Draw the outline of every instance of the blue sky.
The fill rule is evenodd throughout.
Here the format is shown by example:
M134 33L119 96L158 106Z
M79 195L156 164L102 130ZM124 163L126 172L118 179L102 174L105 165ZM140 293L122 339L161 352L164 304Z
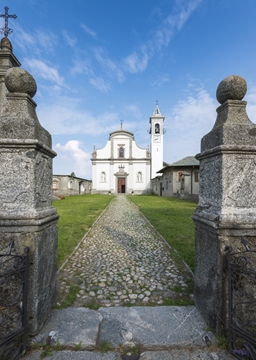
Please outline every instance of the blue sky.
M53 148L58 154L53 163L53 173L58 174L69 174L74 171L76 176L91 179L91 154L94 146L98 148L105 146L111 131L119 130L121 118L124 129L133 132L138 146L147 147L151 141L148 133L149 121L158 100L160 111L165 116L164 161L171 163L185 157L200 152L200 139L211 130L216 118L216 89L220 81L227 76L236 74L245 77L249 89L245 98L248 102L247 111L251 120L256 123L256 73L255 69L256 53L256 0L177 0L39 0L0 0L0 13L4 14L4 7L9 6L9 14L16 14L18 18L9 20L9 26L13 31L9 38L13 46L13 51L25 70L31 73L37 82L38 90L34 98L40 123L52 134Z

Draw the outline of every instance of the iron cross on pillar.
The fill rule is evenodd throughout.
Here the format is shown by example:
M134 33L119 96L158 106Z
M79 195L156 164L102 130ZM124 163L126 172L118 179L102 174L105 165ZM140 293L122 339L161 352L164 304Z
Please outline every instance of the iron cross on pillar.
M4 34L5 37L9 37L7 36L13 32L13 30L9 28L8 27L8 20L9 18L13 18L15 19L18 17L15 15L9 15L8 12L9 8L7 6L3 9L5 9L5 14L0 14L0 17L4 17L5 19L5 25L2 29L1 27L0 31L3 35Z

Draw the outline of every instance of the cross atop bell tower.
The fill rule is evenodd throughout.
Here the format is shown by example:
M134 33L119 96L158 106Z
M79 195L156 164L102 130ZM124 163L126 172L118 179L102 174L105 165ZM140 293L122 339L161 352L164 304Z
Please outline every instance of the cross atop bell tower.
M10 28L8 28L8 20L9 18L13 18L15 19L18 17L14 14L15 15L9 15L8 12L9 8L7 6L3 9L5 9L5 14L0 14L0 17L4 17L5 19L5 25L4 27L0 29L0 32L7 38L9 34L10 34L14 31Z

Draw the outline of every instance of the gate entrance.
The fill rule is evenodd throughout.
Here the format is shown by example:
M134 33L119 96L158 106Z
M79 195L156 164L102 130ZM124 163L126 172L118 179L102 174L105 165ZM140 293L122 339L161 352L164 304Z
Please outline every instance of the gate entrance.
M256 297L255 293L256 283L256 251L250 249L246 240L243 237L241 242L247 250L238 252L232 252L232 247L227 247L228 271L228 282L229 288L228 297L229 301L228 316L228 332L229 350L237 359L249 359L256 360L256 337L255 333L256 323Z
M28 256L29 248L25 248L25 253L21 256L11 254L12 247L14 247L14 241L12 241L6 254L0 254L0 309L1 313L0 342L0 359L11 359L11 360L20 358L26 347L27 314L27 301L28 273L29 261Z
M125 185L125 178L118 178L118 193L124 193L126 192Z

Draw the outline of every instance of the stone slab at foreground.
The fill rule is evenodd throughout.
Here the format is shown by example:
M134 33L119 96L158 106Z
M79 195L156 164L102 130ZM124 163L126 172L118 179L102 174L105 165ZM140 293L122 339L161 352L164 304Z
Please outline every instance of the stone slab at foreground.
M99 352L81 351L75 351L65 350L63 351L59 351L51 353L52 354L43 358L46 360L99 360L122 360L121 357L120 353L110 352L103 354ZM34 353L33 353L25 357L26 359L27 360L41 360L42 358L41 353L42 355L42 351Z
M32 343L50 343L53 347L57 342L62 346L74 348L78 346L82 349L92 350L96 347L96 343L99 331L100 324L103 319L101 313L85 308L68 308L60 310L53 310L45 325L38 335L33 338Z
M128 357L130 350L128 345L137 347L142 352L139 359L144 360L193 360L197 359L208 360L230 360L234 358L223 350L217 349L213 335L205 330L206 324L194 306L182 307L143 307L125 307L101 308L97 311L81 308L69 308L61 310L54 310L41 332L30 341L34 343L47 342L52 349L52 353L45 357L46 360L83 360L123 360ZM32 350L25 356L26 360L40 360L43 350ZM98 345L105 339L115 350L102 354ZM207 334L213 344L208 348L201 339ZM53 348L57 341L60 343L62 350L57 351ZM71 347L75 348L81 341L81 351L70 350Z
M209 350L193 349L181 348L183 349L178 349L154 351L146 351L140 355L139 360L205 360L231 360L235 358L230 355L228 355L225 351L221 350L216 353ZM108 352L104 354L99 352L79 351L75 351L65 350L64 351L52 352L51 355L44 357L45 360L108 360L121 360L126 359L118 352ZM30 354L24 358L27 360L41 360L42 351L38 351Z
M169 351L164 350L162 351L148 351L144 353L140 356L139 360L200 360L231 360L235 358L230 355L228 355L225 351L221 350L217 352L218 353L205 350L197 349L188 349L184 348L182 349L173 349Z
M101 325L100 337L100 341L106 341L116 348L120 345L141 344L148 349L166 349L172 346L206 346L202 338L205 333L206 324L197 310L194 306L179 307L177 306L162 306L160 307L133 307L127 308L123 307L103 308L99 309L104 319Z

